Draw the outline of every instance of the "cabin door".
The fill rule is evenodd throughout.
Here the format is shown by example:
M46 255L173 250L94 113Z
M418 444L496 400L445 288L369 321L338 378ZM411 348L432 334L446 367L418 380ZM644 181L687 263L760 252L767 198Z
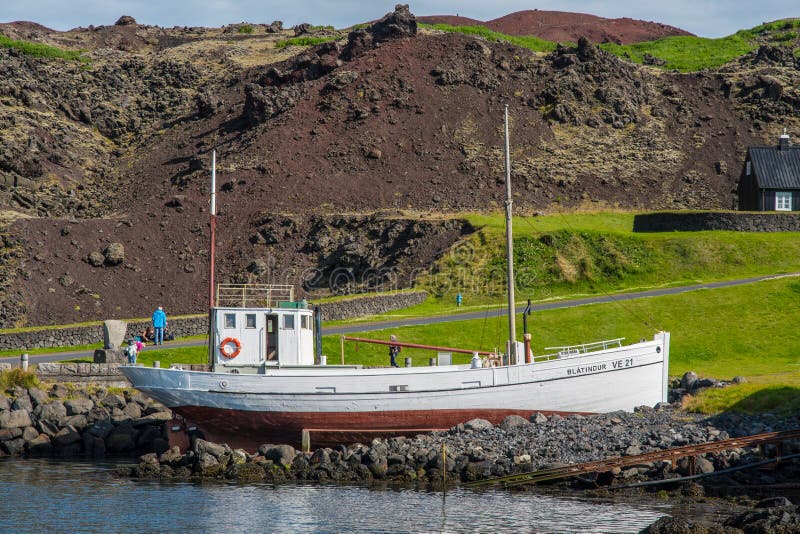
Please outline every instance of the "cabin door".
M266 345L265 360L268 361L278 361L278 320L279 318L277 314L267 314L266 319L266 340L265 347Z

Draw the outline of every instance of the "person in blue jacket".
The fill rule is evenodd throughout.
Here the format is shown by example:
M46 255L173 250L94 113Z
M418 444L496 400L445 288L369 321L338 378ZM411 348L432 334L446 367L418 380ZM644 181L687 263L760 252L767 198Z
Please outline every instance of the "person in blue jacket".
M163 345L164 330L167 325L167 318L162 306L158 306L157 310L153 313L152 320L153 327L155 335L154 340L154 345Z

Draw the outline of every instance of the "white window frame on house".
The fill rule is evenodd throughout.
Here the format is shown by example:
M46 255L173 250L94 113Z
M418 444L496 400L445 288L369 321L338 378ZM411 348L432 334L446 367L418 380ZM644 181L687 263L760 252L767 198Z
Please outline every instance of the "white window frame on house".
M792 192L780 191L775 191L775 211L792 211Z

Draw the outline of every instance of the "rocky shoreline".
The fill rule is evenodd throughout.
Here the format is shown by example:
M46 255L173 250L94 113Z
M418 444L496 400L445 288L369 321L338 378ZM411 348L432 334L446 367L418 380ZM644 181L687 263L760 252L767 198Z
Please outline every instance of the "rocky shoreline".
M588 417L576 415L565 417L536 414L529 420L512 415L496 426L477 418L446 431L404 438L377 439L368 444L322 448L306 454L287 445L264 444L253 454L196 438L190 451L183 455L175 448L161 454L151 453L141 456L138 464L120 469L120 475L143 479L222 480L242 483L308 481L327 483L394 483L431 489L564 465L726 439L733 437L800 427L798 418L783 419L768 415L758 416L724 415L709 417L683 412L675 405L661 404L655 408L641 407L633 413L619 412ZM784 462L771 471L749 469L691 482L675 482L649 490L681 498L700 499L729 497L741 511L722 526L696 525L692 518L667 517L649 528L652 533L687 532L800 532L799 508L785 497L761 499L751 488L767 488L798 480L800 471L794 462ZM563 488L582 488L602 484L598 492L633 483L684 477L690 474L689 458L675 462L653 462L606 473L593 482L577 478L557 483ZM756 449L735 449L693 458L698 473L711 473L764 459ZM800 453L800 442L784 442L781 452L783 456ZM767 457L778 453L774 445L763 449Z
M142 479L179 480L217 480L244 483L311 481L323 483L394 484L433 489L558 466L642 453L767 432L800 428L800 417L780 418L767 414L756 416L724 414L711 417L682 411L677 403L638 408L633 413L619 412L586 417L536 414L529 419L510 415L498 426L477 418L443 432L374 440L370 443L319 449L306 453L284 444L264 444L253 454L194 437L191 449L183 454L176 448L169 448L165 423L173 417L170 411L135 390L55 384L45 389L17 387L0 396L0 456L18 455L64 457L118 455L138 458L138 464L118 468L118 475ZM788 459L770 470L746 469L688 482L681 481L635 490L615 489L638 483L689 476L691 463L687 457L676 462L650 462L604 473L595 479L573 478L555 483L558 488L596 491L663 492L670 500L724 498L743 511L729 518L724 528L693 523L692 518L668 517L651 526L647 532L800 532L799 508L784 496L781 489L800 480L798 463ZM696 472L709 474L772 457L800 454L800 442L786 441L779 452L774 445L766 445L762 454L754 448L735 449L693 458Z
M99 457L107 454L138 455L150 452L162 452L168 449L164 424L172 418L172 412L135 390L86 386L78 388L71 384L55 384L46 388L17 386L10 389L8 397L0 391L0 457L21 455L71 457L82 456Z

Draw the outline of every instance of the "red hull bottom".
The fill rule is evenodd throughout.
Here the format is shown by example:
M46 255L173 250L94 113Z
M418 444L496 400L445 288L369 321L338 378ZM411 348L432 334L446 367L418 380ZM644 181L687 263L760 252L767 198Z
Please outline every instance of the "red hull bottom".
M366 412L253 412L194 406L173 407L174 411L196 425L208 441L227 444L233 448L241 448L253 453L261 444L289 444L300 447L303 430L308 431L313 448L335 446L339 444L368 443L374 438L417 434L446 429L475 418L481 418L497 424L510 415L518 415L527 418L537 413L567 415L580 412L564 412L541 410L482 409ZM172 440L172 444L185 445Z

